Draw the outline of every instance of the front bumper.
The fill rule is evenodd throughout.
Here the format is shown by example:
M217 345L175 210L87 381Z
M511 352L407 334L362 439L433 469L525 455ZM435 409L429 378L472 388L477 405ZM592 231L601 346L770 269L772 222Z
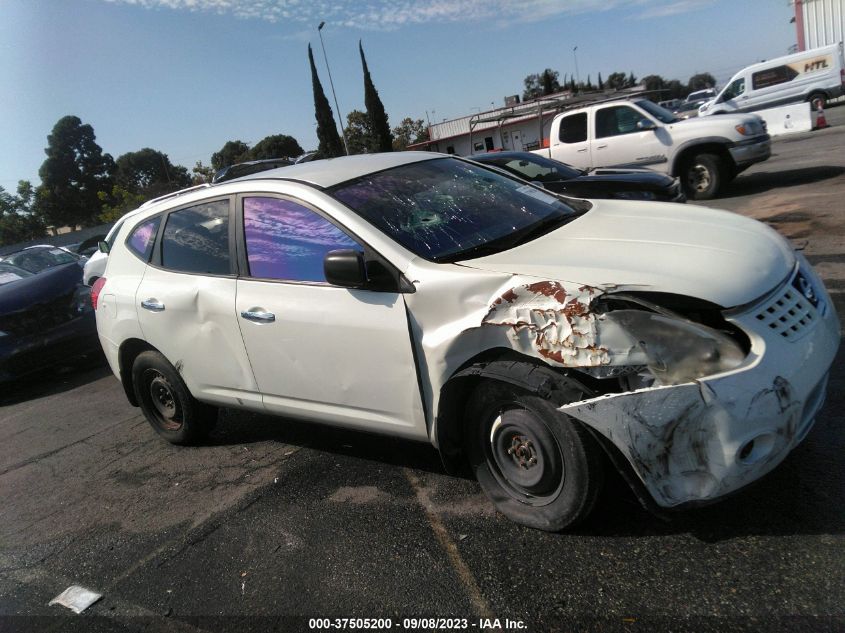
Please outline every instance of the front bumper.
M741 170L746 168L755 163L767 160L771 155L771 137L767 134L739 142L728 149L738 169Z
M564 406L559 409L594 429L616 446L659 506L670 507L711 501L738 490L775 468L807 434L824 402L829 369L838 349L840 338L839 319L822 285L804 261L801 272L810 271L821 300L811 319L803 324L791 319L789 311L800 312L786 297L796 297L791 278L779 291L729 319L749 335L753 346L744 364L732 371L680 385L654 387L621 394L608 395ZM786 321L780 320L782 306Z

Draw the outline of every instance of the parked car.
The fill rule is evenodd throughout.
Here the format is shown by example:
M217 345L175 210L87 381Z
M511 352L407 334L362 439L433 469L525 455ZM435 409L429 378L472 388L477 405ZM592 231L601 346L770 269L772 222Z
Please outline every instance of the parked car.
M119 219L109 231L104 239L105 245L101 247L98 242L97 249L90 256L84 265L83 278L83 284L90 286L100 277L104 274L106 267L109 248L113 245L119 231L126 219L132 216L140 210L135 209L126 214Z
M438 448L450 473L468 463L496 507L516 522L546 530L560 530L590 513L600 489L605 455L625 474L647 503L670 509L714 501L772 471L808 433L824 400L829 371L840 341L839 320L824 286L804 257L771 227L736 214L691 206L614 200L589 201L552 195L507 173L460 158L422 151L346 157L285 167L202 189L149 206L122 226L110 254L107 274L91 288L100 339L114 374L157 433L175 445L200 442L216 418L215 407L247 409L427 442Z
M713 87L704 89L692 92L685 98L684 102L688 104L698 101L698 102L711 100L717 95L716 91Z
M824 106L827 101L845 94L845 58L843 54L843 42L834 45L803 51L749 66L736 73L718 95L698 108L700 116L738 112L748 112L803 101L812 102L813 107Z
M707 99L702 99L689 102L685 102L679 105L673 112L678 119L683 120L694 118L699 116L699 109L703 104L707 103Z
M0 264L0 381L16 378L45 367L88 353L100 353L96 325L90 299L90 289L82 284L82 258L61 248L40 245L7 255Z
M585 172L566 164L528 152L513 152L507 151L478 154L468 157L474 161L501 168L517 176L553 192L581 198L603 198L684 202L686 198L678 179L646 169L597 169Z

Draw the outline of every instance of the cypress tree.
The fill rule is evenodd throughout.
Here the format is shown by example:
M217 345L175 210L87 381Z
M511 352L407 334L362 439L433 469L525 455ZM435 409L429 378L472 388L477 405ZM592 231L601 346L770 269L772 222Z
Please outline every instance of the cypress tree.
M361 42L359 39L359 48L364 74L365 103L367 115L370 119L372 130L372 150L378 152L387 152L392 151L393 138L386 113L370 75Z
M601 73L598 73L598 90L604 90L604 85L601 77Z
M322 158L331 158L345 155L343 143L338 133L332 110L326 97L318 77L311 47L309 43L308 53L311 71L315 106L315 116L317 121L318 151Z

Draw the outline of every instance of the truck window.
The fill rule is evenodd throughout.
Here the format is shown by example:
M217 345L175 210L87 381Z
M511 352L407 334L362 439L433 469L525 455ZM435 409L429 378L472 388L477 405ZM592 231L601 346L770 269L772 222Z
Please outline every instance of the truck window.
M721 102L733 99L745 92L745 78L742 77L732 82L724 91L721 98L718 100Z
M641 114L632 108L627 106L610 106L612 107L603 108L596 111L596 138L600 138L626 134L638 131L636 123L640 120L644 118Z
M774 68L759 71L752 74L752 88L756 90L788 82L795 78L799 73L788 65L782 65Z
M561 142L569 144L583 142L587 140L587 112L567 116L562 118L560 123L559 138Z

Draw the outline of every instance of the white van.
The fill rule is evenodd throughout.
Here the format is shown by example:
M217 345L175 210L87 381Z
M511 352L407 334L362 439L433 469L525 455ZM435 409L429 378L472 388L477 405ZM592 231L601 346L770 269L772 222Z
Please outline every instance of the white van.
M837 44L793 54L749 66L736 74L713 101L703 104L699 109L700 116L733 112L747 112L804 100L823 105L829 100L841 96L845 91L845 61L843 57L843 42Z

